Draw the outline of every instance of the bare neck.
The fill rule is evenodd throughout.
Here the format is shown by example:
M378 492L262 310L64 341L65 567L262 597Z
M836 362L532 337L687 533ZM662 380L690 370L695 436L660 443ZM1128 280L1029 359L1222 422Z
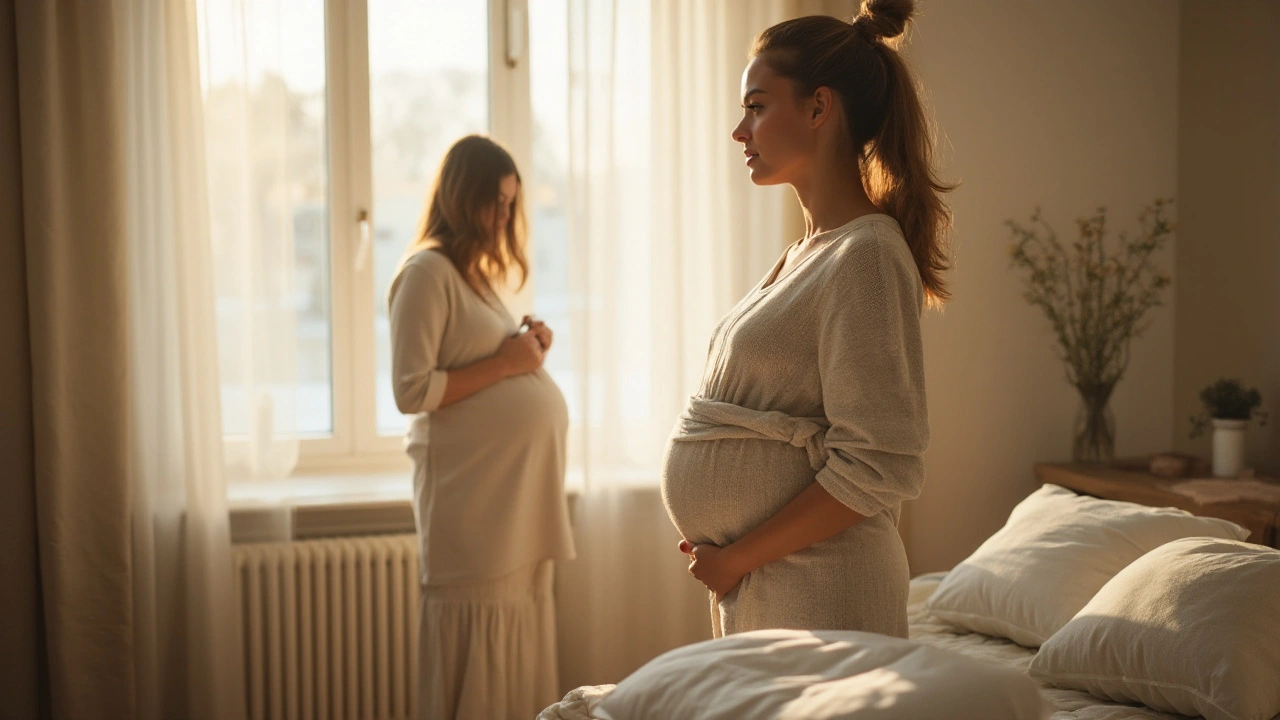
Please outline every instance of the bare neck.
M846 155L817 161L805 176L791 183L803 210L806 226L806 240L818 234L838 228L863 215L882 212L870 200L862 183L856 160Z

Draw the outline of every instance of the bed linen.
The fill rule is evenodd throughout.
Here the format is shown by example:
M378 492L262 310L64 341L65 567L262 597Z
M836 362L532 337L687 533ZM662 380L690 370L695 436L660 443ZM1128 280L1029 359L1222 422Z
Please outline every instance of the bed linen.
M936 573L917 577L911 581L908 608L910 639L930 646L956 652L968 657L1026 673L1036 652L1006 640L956 629L928 612L925 602L947 573ZM1080 691L1060 689L1040 684L1041 693L1053 707L1052 720L1185 720L1185 716L1159 712L1143 706L1104 701ZM575 688L562 701L545 709L536 720L607 720L599 711L600 704L615 690L614 684Z

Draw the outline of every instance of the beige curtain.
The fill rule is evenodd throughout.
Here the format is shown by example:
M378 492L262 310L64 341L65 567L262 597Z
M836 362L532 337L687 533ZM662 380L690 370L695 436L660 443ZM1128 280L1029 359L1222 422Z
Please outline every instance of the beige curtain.
M22 229L18 240L5 245L5 256L25 259L26 329L29 342L29 425L16 415L17 472L5 487L9 537L16 542L11 600L20 629L3 635L7 661L1 706L16 717L91 718L236 718L244 713L231 577L217 391L194 16L188 0L159 3L19 0L2 8L16 30L16 93ZM6 331L22 347L21 323L6 303ZM5 379L18 383L27 368L6 358ZM22 472L24 437L29 439L30 472Z
M5 158L0 164L0 349L0 457L4 457L4 472L0 472L0 565L0 574L6 585L0 599L0 701L4 713L15 718L41 718L42 697L47 697L47 683L43 681L38 558L36 550L35 497L31 381L32 372L27 303L26 254L24 246L18 118L17 64L14 0L0 0L0 157Z
M20 154L30 339L35 521L38 537L39 573L32 591L38 592L46 657L31 658L47 676L49 707L41 709L53 717L103 717L113 706L129 716L136 705L134 656L129 464L128 315L125 197L123 177L124 112L110 3L41 3L18 0L16 8Z

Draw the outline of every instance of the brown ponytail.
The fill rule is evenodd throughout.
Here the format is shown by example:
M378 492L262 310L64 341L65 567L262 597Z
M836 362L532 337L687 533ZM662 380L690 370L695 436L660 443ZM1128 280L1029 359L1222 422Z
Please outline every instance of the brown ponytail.
M756 38L749 55L759 56L776 72L792 81L797 97L808 96L822 86L831 88L840 98L865 188L871 201L899 222L918 269L929 306L939 307L951 297L942 274L951 267L948 236L952 215L941 195L955 188L940 181L933 167L932 130L921 103L915 81L897 47L915 8L913 0L863 0L860 12L851 23L828 16L807 16L770 26Z

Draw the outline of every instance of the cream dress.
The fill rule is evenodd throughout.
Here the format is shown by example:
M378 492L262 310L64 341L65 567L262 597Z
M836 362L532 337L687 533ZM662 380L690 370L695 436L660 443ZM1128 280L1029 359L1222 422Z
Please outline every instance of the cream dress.
M770 628L863 630L906 638L907 560L897 529L902 501L918 496L924 480L923 456L929 440L919 319L925 298L918 272L897 222L888 216L873 213L814 238L814 249L779 276L784 259L722 319L715 331L700 389L678 422L666 452L662 484L664 501L676 529L690 542L728 545L762 524L814 481L865 518L844 532L749 573L719 604L711 597L714 635Z
M436 720L530 718L559 698L552 591L553 561L572 559L574 550L563 487L568 417L563 395L545 370L508 378L448 407L440 407L450 371L494 355L504 339L516 333L519 327L496 297L483 298L468 286L449 260L437 251L424 250L409 258L393 280L389 295L394 395L401 411L414 416L405 441L414 465L415 514L419 538L423 591L420 611L418 718Z

